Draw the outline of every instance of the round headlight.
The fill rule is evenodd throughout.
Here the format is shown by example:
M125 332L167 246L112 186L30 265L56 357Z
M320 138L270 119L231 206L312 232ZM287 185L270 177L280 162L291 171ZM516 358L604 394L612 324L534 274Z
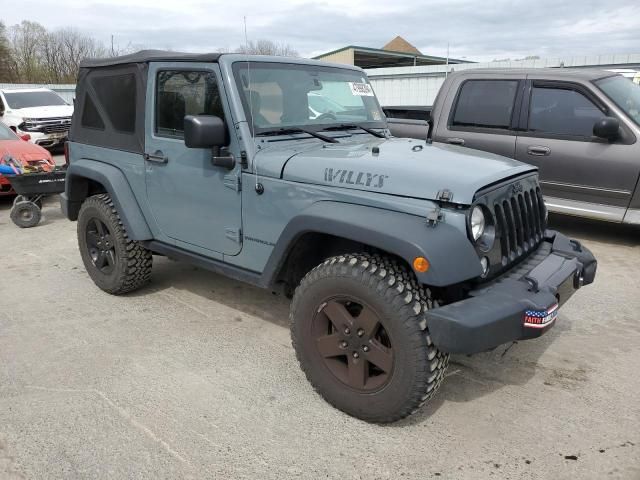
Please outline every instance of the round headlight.
M484 232L486 224L485 216L481 207L479 206L475 206L472 211L471 216L471 230L472 236L474 241L476 241L481 237Z

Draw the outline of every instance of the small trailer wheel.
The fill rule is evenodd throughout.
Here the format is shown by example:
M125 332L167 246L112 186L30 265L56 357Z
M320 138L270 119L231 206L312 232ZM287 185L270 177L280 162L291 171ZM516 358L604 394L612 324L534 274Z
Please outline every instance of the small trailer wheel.
M15 204L11 210L10 217L14 224L21 228L30 228L38 225L41 219L41 211L38 205L35 203L27 201L23 201Z

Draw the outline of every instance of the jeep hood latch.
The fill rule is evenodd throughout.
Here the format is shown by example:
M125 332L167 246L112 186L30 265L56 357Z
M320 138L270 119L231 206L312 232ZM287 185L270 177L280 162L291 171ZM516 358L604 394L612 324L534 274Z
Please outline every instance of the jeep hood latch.
M451 202L453 199L453 192L447 189L443 189L443 190L438 191L436 198L437 200L447 202Z
M428 213L426 217L428 225L431 226L436 226L438 222L443 220L444 216L442 212L440 207L436 207Z

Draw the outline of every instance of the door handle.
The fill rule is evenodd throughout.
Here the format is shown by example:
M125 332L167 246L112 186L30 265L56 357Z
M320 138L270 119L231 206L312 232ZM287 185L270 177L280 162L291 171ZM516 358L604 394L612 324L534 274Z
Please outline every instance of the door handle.
M143 158L147 161L157 163L165 164L168 162L168 158L162 151L158 150L153 154L145 153Z
M447 141L450 144L456 145L460 145L461 146L465 144L465 140L464 139L455 137L456 138L448 138Z
M532 146L528 147L527 152L529 155L538 156L547 156L549 155L551 151L549 147L543 146Z

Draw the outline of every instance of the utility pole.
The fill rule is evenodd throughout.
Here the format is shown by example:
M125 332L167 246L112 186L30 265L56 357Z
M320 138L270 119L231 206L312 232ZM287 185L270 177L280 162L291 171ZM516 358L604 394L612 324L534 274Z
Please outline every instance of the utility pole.
M445 70L445 79L446 79L448 74L449 56L449 41L447 44L446 65Z

